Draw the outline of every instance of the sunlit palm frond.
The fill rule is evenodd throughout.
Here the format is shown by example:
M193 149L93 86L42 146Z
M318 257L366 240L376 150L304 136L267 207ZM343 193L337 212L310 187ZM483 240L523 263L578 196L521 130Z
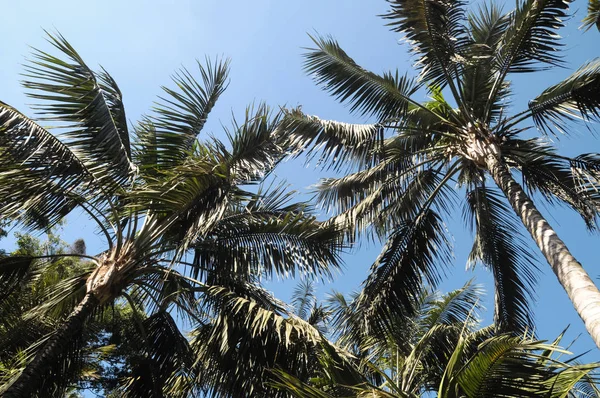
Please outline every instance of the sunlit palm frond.
M586 17L583 20L583 27L587 30L595 25L600 31L600 1L596 0L588 0L588 8Z
M330 38L317 37L312 40L318 46L305 55L305 69L308 74L312 75L317 84L321 85L341 102L351 103L351 111L366 115L376 116L379 121L403 117L408 109L408 105L415 102L409 97L416 92L419 86L414 80L404 76L400 76L398 72L387 72L382 76L375 74L364 69L345 53L334 39Z
M205 289L203 299L213 316L208 323L199 326L193 333L192 347L196 356L196 365L200 368L199 373L202 377L198 382L203 383L216 394L228 397L261 395L277 397L284 396L274 391L265 383L269 378L269 369L280 368L304 378L308 375L311 351L322 339L317 330L305 322L286 311L283 306L255 285L245 284L236 286L234 290L216 286Z
M388 24L396 31L405 34L413 52L417 57L416 67L421 70L421 79L443 87L457 77L461 62L461 48L465 41L466 31L462 23L464 18L466 2L460 1L453 1L437 0L433 1L415 0L406 1L390 0L390 11L382 17L392 21Z
M69 147L77 151L82 160L97 178L109 185L114 184L121 186L127 183L136 169L132 162L128 130L120 91L111 76L104 70L100 73L93 72L85 63L80 56L61 34L54 35L48 34L48 41L67 58L62 59L40 50L35 50L32 58L26 66L25 80L23 84L29 90L28 95L32 98L43 101L35 106L40 115L40 119L53 122L60 128Z
M317 164L328 162L334 168L345 168L355 164L370 164L374 154L383 142L383 127L376 124L350 124L319 119L318 117L306 115L299 109L287 110L279 128L288 139L287 146L296 152L303 151L308 154L309 160L314 159L320 151Z

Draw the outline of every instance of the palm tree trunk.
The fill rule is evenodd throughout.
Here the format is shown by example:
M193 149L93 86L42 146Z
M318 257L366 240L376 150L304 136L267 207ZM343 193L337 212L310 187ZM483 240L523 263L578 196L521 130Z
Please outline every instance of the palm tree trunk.
M20 398L31 397L40 386L47 371L57 360L60 354L65 351L67 345L81 333L84 323L99 304L99 300L95 297L93 293L88 292L76 308L71 313L65 321L54 333L38 352L35 357L26 367L22 373L18 378L6 391L3 396L5 398Z
M565 244L560 238L538 210L520 185L514 179L507 166L499 160L495 154L489 154L486 158L486 164L494 180L504 193L513 208L535 241L557 277L584 323L588 332L596 344L600 349L600 292L580 263L574 258Z

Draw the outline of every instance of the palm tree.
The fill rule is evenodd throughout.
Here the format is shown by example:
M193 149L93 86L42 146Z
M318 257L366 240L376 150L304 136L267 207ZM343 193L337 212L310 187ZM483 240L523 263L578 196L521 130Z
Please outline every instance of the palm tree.
M173 76L177 89L164 88L165 94L150 116L144 117L130 134L119 88L107 71L93 72L61 35L49 35L49 42L61 53L60 57L36 50L26 70L24 85L30 97L41 102L35 107L39 116L35 121L5 103L0 103L0 217L32 229L45 230L76 209L89 216L105 239L106 249L95 256L75 252L67 255L85 259L93 266L78 275L60 282L43 303L28 312L31 318L69 305L71 310L50 334L27 350L26 366L2 387L4 397L24 397L45 391L44 386L61 376L52 371L60 361L69 361L88 322L117 300L125 300L151 320L172 325L169 313L176 309L191 321L202 319L197 300L231 311L231 316L244 316L249 324L258 320L252 317L273 313L253 296L253 288L264 275L284 276L298 272L326 275L339 263L340 235L335 228L318 222L304 203L291 203L281 187L251 192L247 189L263 180L287 152L275 130L278 120L264 105L248 109L244 121L227 130L228 144L215 139L199 141L198 135L217 100L227 86L228 61L198 63L200 80L185 68ZM0 282L3 287L18 284L57 255L13 256L0 260ZM278 324L293 331L302 329L285 320Z
M337 315L329 325L341 335L336 345L323 342L318 355L321 369L309 381L301 380L294 374L278 369L274 370L275 386L295 397L328 398L370 397L401 398L427 396L436 392L438 397L530 397L534 396L555 397L599 397L600 393L595 384L593 370L598 368L598 364L578 365L569 360L561 362L557 356L567 353L558 346L563 335L550 344L538 341L527 335L515 336L506 334L494 335L495 327L478 328L477 314L480 309L481 289L470 282L462 288L445 295L430 292L422 296L415 304L418 308L416 315L408 323L403 315L390 319L396 330L381 336L373 335L353 321L359 308L356 301L349 301L338 293L330 298L330 308Z
M592 153L573 157L561 156L545 137L559 131L568 135L577 119L587 123L600 117L600 59L587 63L562 82L553 85L531 101L528 108L511 116L508 110L512 89L509 78L516 73L530 73L561 65L559 29L568 15L569 0L522 0L514 11L505 14L493 3L467 13L465 1L389 0L390 10L385 16L393 30L404 34L417 60L418 79L395 71L376 74L361 68L331 37L314 37L316 48L305 54L305 70L326 90L356 113L375 118L377 123L360 125L329 121L302 113L300 109L288 110L283 128L290 134L290 143L316 157L339 170L350 164L349 175L322 180L318 187L318 199L325 208L338 212L337 222L360 232L366 231L388 240L365 285L363 299L365 319L383 319L392 306L400 306L407 315L415 312L411 305L427 283L435 287L442 267L450 265L449 240L443 221L459 204L455 185L466 191L463 216L474 228L475 240L469 261L483 263L495 274L496 320L501 330L524 331L532 326L528 301L537 268L519 233L519 220L527 229L570 298L596 344L600 347L600 291L533 203L532 194L553 205L566 205L579 213L591 230L597 228L600 156ZM527 139L531 121L543 135ZM426 91L430 100L419 103L415 95ZM516 181L518 175L526 189Z

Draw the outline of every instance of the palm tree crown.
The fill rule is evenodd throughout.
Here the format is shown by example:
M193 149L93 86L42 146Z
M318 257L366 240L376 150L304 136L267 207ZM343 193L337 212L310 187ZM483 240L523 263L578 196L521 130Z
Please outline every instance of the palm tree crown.
M360 67L331 37L314 37L316 47L305 54L305 70L326 90L358 114L375 118L377 123L361 125L328 121L302 113L300 109L288 110L283 125L290 136L290 143L338 169L351 165L350 173L342 177L322 180L318 187L319 203L338 214L335 221L356 231L373 233L388 240L365 283L362 298L364 320L384 328L392 307L400 307L408 317L414 312L413 304L426 284L436 286L442 268L451 262L448 234L443 221L456 207L458 200L456 185L466 192L463 215L476 234L469 261L484 263L495 276L496 320L500 330L519 332L532 328L529 301L537 267L520 234L518 219L525 225L566 290L596 343L600 345L600 292L536 208L527 193L533 193L552 204L565 204L580 214L590 229L597 228L600 155L562 156L544 137L549 134L569 133L576 118L588 122L600 117L600 60L589 61L564 81L550 87L530 101L528 109L510 114L511 74L535 72L562 65L560 37L556 34L568 16L569 0L522 0L512 12L504 13L493 3L469 12L464 1L428 0L388 1L390 9L384 17L394 31L403 33L416 59L417 79L395 71L377 74ZM544 135L532 138L525 137L529 121ZM414 98L425 91L430 99L421 103ZM514 179L519 175L527 192Z
M307 204L293 203L282 187L250 189L261 182L286 154L286 148L275 128L280 118L263 105L248 108L243 122L226 131L229 142L197 139L213 106L228 84L228 61L198 63L200 79L184 68L173 77L178 89L167 89L151 115L143 118L130 133L118 85L105 70L94 73L61 35L49 35L49 40L62 57L36 50L26 70L24 85L32 99L39 100L37 122L4 103L0 105L0 218L42 231L76 209L88 215L104 236L107 249L96 255L70 254L90 261L86 270L64 281L31 311L30 317L68 303L70 309L52 333L28 348L27 365L2 383L5 397L28 396L47 389L43 385L65 376L51 370L68 368L72 343L82 336L86 321L117 300L127 300L136 311L147 313L140 320L141 333L155 342L145 355L158 361L157 374L165 375L182 364L176 358L168 362L159 350L168 348L152 330L185 342L170 315L175 308L193 324L204 323L216 316L227 317L237 328L252 326L255 334L261 333L260 323L283 334L282 342L306 333L302 325L287 319L261 291L257 283L266 275L286 276L298 272L326 275L339 264L338 251L343 245L336 227L318 222ZM37 269L53 261L53 256L27 256L0 258L0 286L3 291L32 277ZM133 396L149 396L147 391L167 391L179 379L145 378L139 375L130 384ZM159 383L143 387L144 379ZM52 125L52 133L41 122Z

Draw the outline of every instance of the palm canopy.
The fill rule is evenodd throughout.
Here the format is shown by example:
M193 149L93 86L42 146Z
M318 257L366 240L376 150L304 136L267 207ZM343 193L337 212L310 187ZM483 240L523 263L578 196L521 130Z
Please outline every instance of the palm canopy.
M577 364L574 358L560 360L567 352L559 347L562 335L551 343L538 341L527 335L513 336L506 334L495 334L494 327L479 328L478 316L482 291L480 287L469 282L464 287L443 295L429 290L415 302L417 310L408 322L404 314L398 314L395 331L382 335L373 334L353 320L360 309L357 300L348 301L343 295L336 294L331 297L329 309L338 315L331 320L330 327L341 332L336 345L323 341L317 355L319 364L314 371L315 375L309 380L303 380L292 373L279 369L274 370L274 386L296 397L328 398L370 397L403 398L435 395L439 397L530 397L534 396L555 397L598 397L600 393L595 384L597 363Z
M316 220L309 205L293 202L283 187L251 188L265 179L286 153L285 143L275 130L280 118L263 105L249 107L243 120L226 131L228 142L198 137L213 106L228 84L228 60L198 63L200 80L185 68L173 77L176 89L164 88L165 93L149 116L144 117L131 132L126 120L121 93L114 79L104 70L94 73L61 35L48 36L59 56L36 50L27 67L24 84L39 116L33 120L5 103L0 103L0 218L35 230L45 230L76 209L88 215L105 237L106 250L92 257L72 252L73 257L85 257L91 264L85 272L61 282L42 304L32 310L32 314L50 311L68 302L72 311L67 312L55 330L31 349L27 365L3 386L5 396L21 396L37 392L42 380L49 381L49 365L66 357L62 354L69 342L79 336L86 320L119 298L126 299L135 308L147 314L149 326L170 330L169 311L174 307L193 322L203 319L197 300L207 300L215 308L237 312L244 306L229 304L236 300L244 300L247 322L254 322L253 316L275 314L253 294L262 277L276 275L283 277L299 272L327 276L332 268L338 266L342 239L336 227ZM53 256L11 256L0 260L0 285L9 287L28 279L41 264L53 261ZM278 327L290 327L285 319L279 319Z
M520 332L532 328L530 301L537 266L524 241L512 207L535 239L557 275L563 276L558 258L547 249L542 232L558 238L513 177L519 175L526 189L553 205L565 205L578 212L590 229L597 229L600 155L587 153L576 157L561 156L546 137L559 132L569 134L576 119L586 123L600 118L600 60L589 61L564 81L550 87L529 102L529 108L514 114L509 113L512 88L509 78L514 74L530 73L562 65L560 37L556 34L568 17L569 0L520 0L515 10L505 13L492 2L469 12L464 1L388 1L391 10L384 16L392 30L403 33L417 61L414 65L418 74L415 78L393 71L377 74L360 67L331 37L313 37L316 47L305 54L305 69L319 85L358 115L374 118L376 123L360 125L323 120L294 108L287 111L282 128L289 133L290 144L335 169L348 172L343 177L323 179L316 190L319 203L336 214L335 221L353 231L377 236L388 240L362 289L363 320L385 328L392 307L400 307L407 317L415 312L414 303L426 285L436 285L444 268L450 265L449 237L444 221L461 202L456 185L467 194L463 201L463 216L476 235L469 262L482 263L495 274L496 324L502 330ZM555 245L568 254L568 265L578 269L589 293L597 289L559 239ZM527 138L531 122L543 133L541 137ZM596 320L585 323L596 336ZM425 92L430 99L420 103L416 95ZM571 295L570 284L563 283ZM599 293L591 301L598 302Z

